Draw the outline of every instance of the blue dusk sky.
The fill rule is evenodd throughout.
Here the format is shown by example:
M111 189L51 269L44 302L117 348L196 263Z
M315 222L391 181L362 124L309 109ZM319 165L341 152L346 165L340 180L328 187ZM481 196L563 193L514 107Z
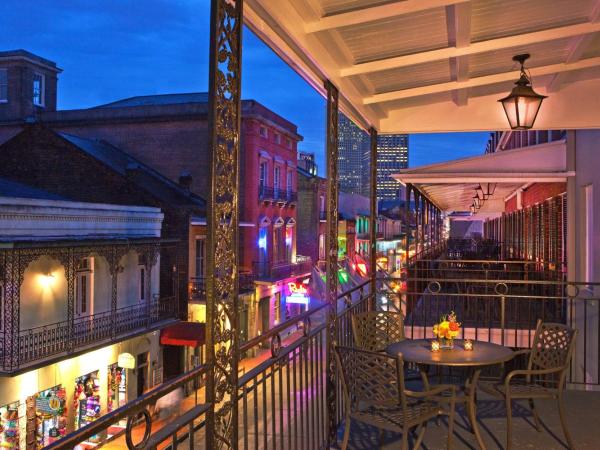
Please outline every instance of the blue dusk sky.
M208 80L209 0L3 0L0 4L0 50L24 49L56 62L63 72L59 77L58 109L85 108L127 97L141 95L206 91ZM316 153L321 173L324 167L325 101L246 27L244 31L242 98L253 98L298 125L299 133L305 137L298 149ZM411 135L409 165L415 166L483 153L488 133L450 133Z

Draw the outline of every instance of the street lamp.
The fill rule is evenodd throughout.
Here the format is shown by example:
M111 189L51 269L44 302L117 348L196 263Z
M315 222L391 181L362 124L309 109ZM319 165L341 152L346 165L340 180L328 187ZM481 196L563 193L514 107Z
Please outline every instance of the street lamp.
M528 54L521 54L513 57L513 61L519 62L521 66L521 74L519 80L514 84L516 85L508 96L499 100L502 104L512 130L526 130L532 128L541 105L546 96L538 94L533 90L531 79L524 70L524 62L531 56Z

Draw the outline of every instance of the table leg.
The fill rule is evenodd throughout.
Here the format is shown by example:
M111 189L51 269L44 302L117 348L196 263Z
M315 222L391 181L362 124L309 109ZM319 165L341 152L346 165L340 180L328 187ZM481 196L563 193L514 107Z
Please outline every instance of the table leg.
M479 369L475 369L467 380L465 385L467 397L467 401L466 403L468 416L471 423L472 432L475 436L479 446L483 450L487 449L482 439L477 422L477 415L476 411L477 407L476 402L476 394L477 384L481 370Z
M424 390L428 390L431 388L430 387L427 374L428 372L428 368L429 366L421 364L419 364L418 367L422 380L424 386Z

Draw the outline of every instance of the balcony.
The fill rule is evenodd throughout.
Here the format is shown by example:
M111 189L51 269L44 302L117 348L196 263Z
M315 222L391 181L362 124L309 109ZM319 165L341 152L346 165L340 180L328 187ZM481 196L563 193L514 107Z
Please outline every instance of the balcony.
M276 202L280 204L295 204L297 201L297 193L298 192L279 188L275 188L262 185L259 185L258 190L258 196L260 201L271 202Z
M48 363L52 360L84 349L88 350L101 345L105 345L161 328L170 323L178 321L178 305L175 297L155 299L148 303L141 303L116 309L114 312L108 311L77 318L73 322L65 321L19 331L15 344L19 347L17 355L9 360L3 357L8 354L4 346L10 341L6 338L0 342L0 354L5 372L13 372L38 362L44 361Z
M258 190L258 196L260 201L267 201L265 202L275 201L276 197L275 196L274 188L263 185L259 185Z
M308 274L312 271L312 261L310 257L302 256L297 256L295 263L288 262L274 263L270 261L262 262L254 262L253 265L254 271L257 281L275 281L301 275Z
M206 277L191 277L189 283L189 301L194 302L206 302ZM240 293L245 293L254 291L255 286L254 283L256 279L255 275L249 272L239 273L238 280Z

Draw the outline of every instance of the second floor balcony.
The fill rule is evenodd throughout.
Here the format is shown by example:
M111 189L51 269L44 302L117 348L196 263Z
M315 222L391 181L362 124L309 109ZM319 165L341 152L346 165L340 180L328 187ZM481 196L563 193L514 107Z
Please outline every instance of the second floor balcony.
M188 290L189 294L189 300L193 302L206 302L207 278L205 277L192 277L189 282L189 286ZM254 291L256 276L252 272L241 272L238 277L239 293L245 293Z
M312 271L312 260L310 257L302 256L296 256L296 262L275 262L269 261L253 262L253 268L257 281L273 281L308 274Z
M290 189L286 189L282 188L266 186L261 184L258 188L258 197L260 201L269 202L275 202L281 204L295 204L297 201L297 192Z

